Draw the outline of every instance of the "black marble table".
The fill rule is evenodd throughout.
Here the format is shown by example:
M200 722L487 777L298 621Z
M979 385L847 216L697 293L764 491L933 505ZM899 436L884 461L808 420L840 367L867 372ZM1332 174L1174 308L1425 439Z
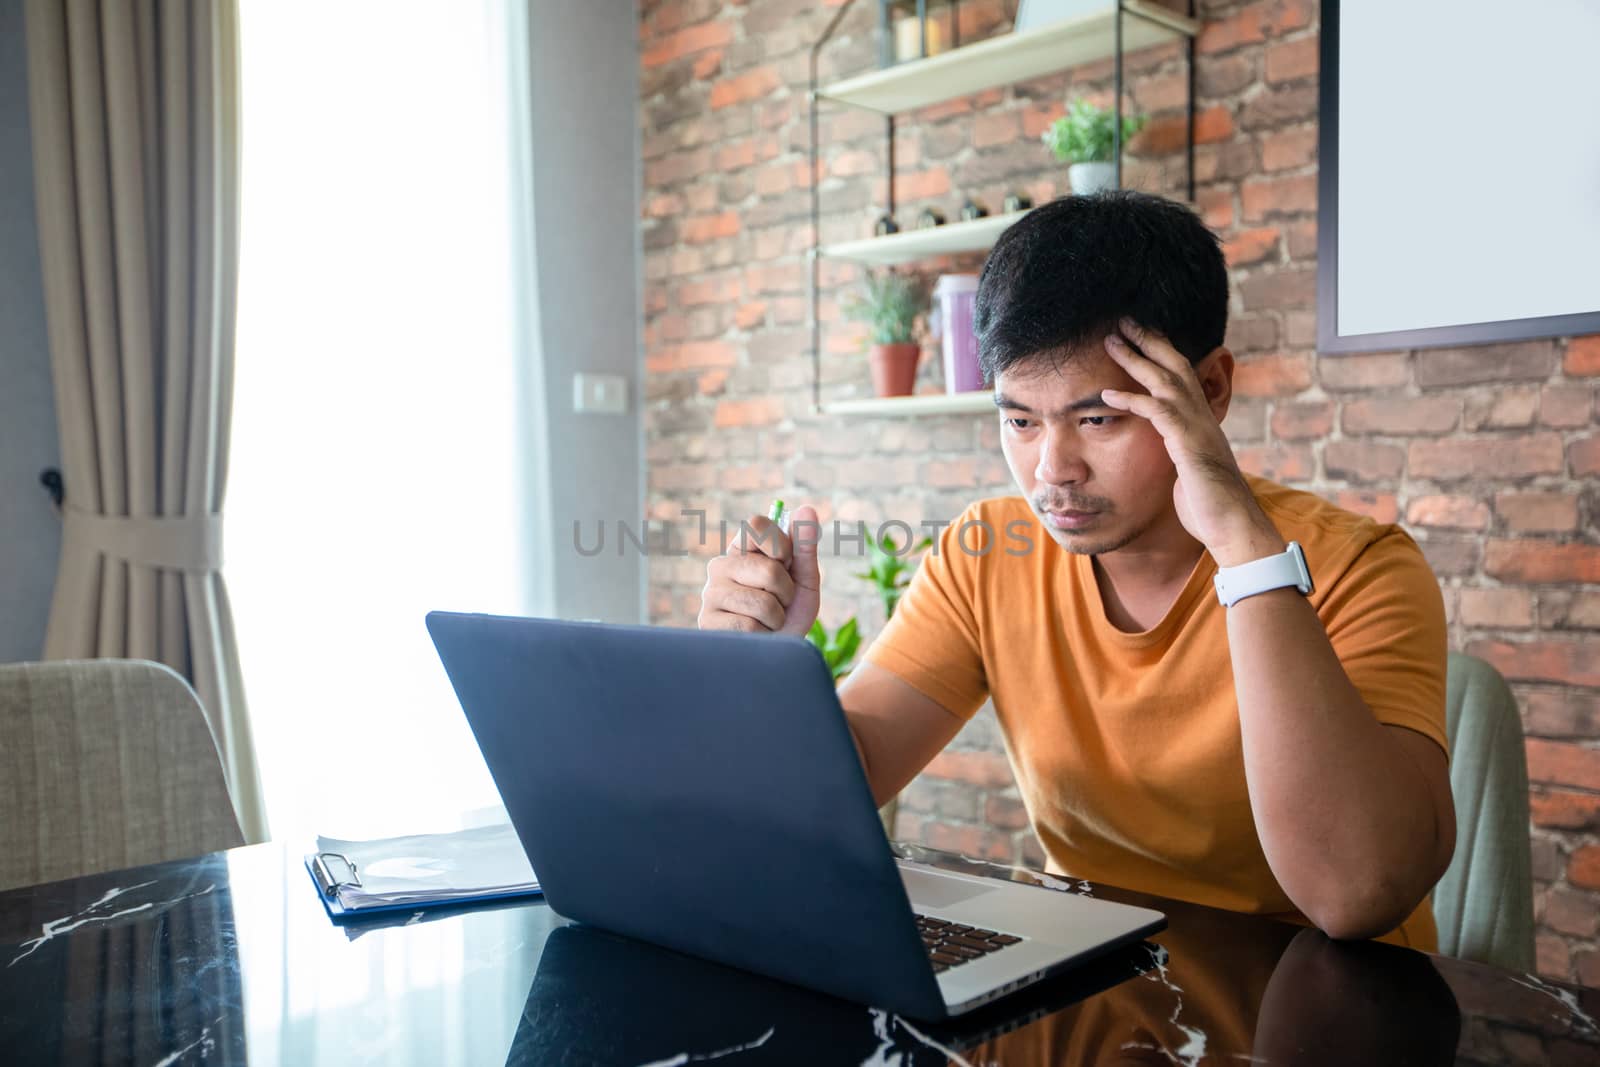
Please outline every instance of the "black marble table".
M663 1067L703 1063L910 1064L1244 1063L1301 1064L1598 1064L1600 1056L1600 992L1382 945L1332 942L1316 931L1080 883L1042 879L1055 888L1154 906L1168 913L1171 927L1159 936L983 1009L960 1022L931 1025L823 996L565 922L541 903L395 916L342 927L329 921L303 869L300 850L265 844L200 858L0 893L0 1064L426 1064L615 1064ZM896 846L908 858L1022 882L1041 876L908 846Z

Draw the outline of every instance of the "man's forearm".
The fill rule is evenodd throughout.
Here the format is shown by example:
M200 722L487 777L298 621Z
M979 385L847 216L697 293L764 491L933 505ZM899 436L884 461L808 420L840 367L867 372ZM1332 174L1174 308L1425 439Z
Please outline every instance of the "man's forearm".
M858 666L840 689L840 702L859 757L878 807L888 802L947 745L959 730L964 721L893 674L869 661Z
M879 800L877 795L879 791L872 778L872 771L861 739L854 726L850 724L849 717L847 713L846 722L862 768L870 789L873 793L875 804L881 807L887 800Z
M1367 937L1387 932L1409 915L1440 874L1453 827L1441 826L1428 778L1388 727L1378 723L1345 673L1311 604L1294 589L1281 589L1244 599L1228 609L1228 634L1241 722L1244 761L1252 809L1266 858L1287 895L1306 916L1334 937Z
M1299 909L1331 935L1352 936L1381 933L1401 921L1439 874L1453 824L1442 753L1426 748L1432 741L1378 724L1345 673L1315 612L1297 591L1280 589L1246 598L1228 609L1228 634L1241 720L1245 767L1253 814L1268 862L1282 887ZM1281 553L1287 546L1240 469L1222 425L1232 394L1234 357L1222 346L1196 362L1146 324L1124 317L1103 341L1109 357L1144 390L1102 389L1102 403L1146 420L1162 437L1176 475L1172 498L1180 525L1225 569Z

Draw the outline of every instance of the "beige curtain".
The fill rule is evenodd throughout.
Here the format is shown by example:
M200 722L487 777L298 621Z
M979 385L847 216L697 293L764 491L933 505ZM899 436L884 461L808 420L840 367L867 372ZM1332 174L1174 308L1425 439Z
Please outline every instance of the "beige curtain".
M191 681L207 711L246 841L266 840L267 830L221 561L222 515L232 392L239 192L237 0L29 0L26 12L32 130L42 263L66 494L61 561L46 638L46 658L131 657L165 662Z

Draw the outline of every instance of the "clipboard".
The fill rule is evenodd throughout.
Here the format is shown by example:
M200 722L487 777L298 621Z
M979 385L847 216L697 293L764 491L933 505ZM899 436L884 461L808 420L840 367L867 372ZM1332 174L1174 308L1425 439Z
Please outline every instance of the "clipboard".
M319 850L304 857L305 867L329 916L335 923L399 911L421 911L543 895L516 835L508 824L452 833L356 842L319 839ZM363 881L363 864L379 873Z

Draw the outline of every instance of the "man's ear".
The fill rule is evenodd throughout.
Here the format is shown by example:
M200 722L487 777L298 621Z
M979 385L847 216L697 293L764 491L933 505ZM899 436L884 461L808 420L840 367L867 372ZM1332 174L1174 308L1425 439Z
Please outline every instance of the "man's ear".
M1208 403L1219 423L1224 420L1231 404L1232 392L1232 380L1235 368L1235 358L1227 347L1217 347L1197 364L1194 369Z

